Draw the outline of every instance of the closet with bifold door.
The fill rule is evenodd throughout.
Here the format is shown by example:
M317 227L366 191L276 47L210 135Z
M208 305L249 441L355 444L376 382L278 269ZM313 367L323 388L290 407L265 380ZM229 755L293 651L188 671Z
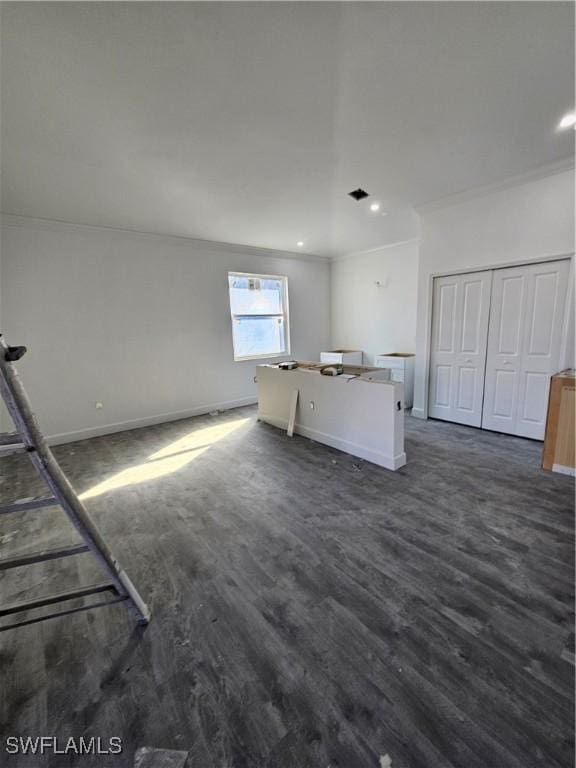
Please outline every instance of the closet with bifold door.
M540 440L544 437L550 377L559 370L570 270L570 259L563 259L534 264L458 274L434 279L430 364L429 417Z

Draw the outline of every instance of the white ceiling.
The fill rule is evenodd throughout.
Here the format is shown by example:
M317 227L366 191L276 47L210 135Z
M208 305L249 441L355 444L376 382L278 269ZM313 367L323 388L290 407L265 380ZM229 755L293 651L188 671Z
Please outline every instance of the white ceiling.
M575 131L557 132L556 123L574 104L574 6L570 3L328 3L14 3L1 3L2 210L8 213L172 234L293 251L302 239L307 253L329 256L363 250L402 238L411 230L415 206L474 187L492 183L571 155ZM367 203L355 203L345 193L360 185L380 200L388 216L370 214Z

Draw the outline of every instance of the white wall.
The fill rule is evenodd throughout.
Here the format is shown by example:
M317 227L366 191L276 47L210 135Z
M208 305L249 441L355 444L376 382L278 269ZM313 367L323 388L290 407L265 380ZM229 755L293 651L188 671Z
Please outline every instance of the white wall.
M329 344L329 265L318 261L293 259L238 246L226 246L190 240L6 217L2 227L2 321L5 335L11 343L28 345L29 351L18 367L45 434L70 439L255 401L255 362L233 362L227 279L228 270L288 275L292 355L312 360ZM96 400L105 404L102 410L95 409Z
M479 197L434 211L423 212L421 216L421 239L418 290L417 352L415 382L415 394L413 415L425 416L427 412L428 361L432 277L433 273L452 272L478 267L487 267L525 261L536 261L544 257L574 253L574 170L568 170ZM567 356L566 364L573 365L573 357Z
M293 259L244 247L31 220L7 216L2 219L0 304L1 330L9 342L28 345L30 350L19 366L45 433L51 435L77 437L253 401L255 394L253 362L233 363L226 274L230 270L286 274L289 278L292 356L314 359L322 349L341 346L364 349L368 363L377 352L416 350L415 415L425 416L432 274L532 260L574 252L574 171L567 171L421 214L421 244L414 241L331 263ZM102 411L94 408L97 399L105 403ZM574 351L573 332L566 349ZM376 280L387 281L383 288L375 287ZM564 363L574 365L569 354Z
M415 352L418 263L418 240L413 240L407 243L389 246L363 255L353 256L332 263L331 278L331 348L343 347L364 350L364 362L372 364L374 355L389 352ZM378 288L375 281L381 281L384 285Z
M13 429L11 421L9 418L7 410L1 397L0 399L0 433L10 431ZM2 279L3 275L2 268L2 248L1 225L1 220L0 222L0 334L3 334L4 330L3 319L2 287Z

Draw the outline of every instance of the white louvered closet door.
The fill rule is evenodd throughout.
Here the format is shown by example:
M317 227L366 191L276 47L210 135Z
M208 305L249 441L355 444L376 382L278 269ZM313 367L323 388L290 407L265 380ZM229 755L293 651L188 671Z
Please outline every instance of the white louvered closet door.
M485 271L434 279L430 382L429 413L431 417L474 426L481 426L492 271Z
M482 421L482 428L542 440L544 436L550 377L559 369L562 331L569 275L569 260L561 260L514 268L494 270L489 328L484 403Z

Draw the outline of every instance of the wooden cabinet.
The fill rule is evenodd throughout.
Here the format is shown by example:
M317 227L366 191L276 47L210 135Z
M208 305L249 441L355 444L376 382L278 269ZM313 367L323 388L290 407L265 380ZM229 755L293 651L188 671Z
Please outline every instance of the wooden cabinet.
M551 380L542 463L542 468L565 474L576 475L575 446L576 396L576 370L567 370L554 375Z

